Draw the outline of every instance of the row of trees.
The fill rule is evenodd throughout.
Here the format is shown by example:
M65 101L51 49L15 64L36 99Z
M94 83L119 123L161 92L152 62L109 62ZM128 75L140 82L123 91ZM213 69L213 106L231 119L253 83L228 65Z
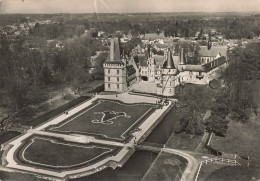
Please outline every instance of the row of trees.
M126 34L130 32L134 36L139 34L156 33L164 32L164 36L179 36L187 38L194 37L197 32L200 32L200 39L204 38L203 37L203 33L208 33L211 28L217 29L217 32L221 34L228 39L252 38L260 34L260 22L257 18L248 16L244 17L228 18L224 17L219 19L212 19L208 20L204 19L196 19L189 17L174 17L170 19L150 18L152 19L147 18L139 19L135 21L132 21L127 18L116 22L112 21L102 21L85 23L85 27L89 28L93 27L104 31L108 33L113 33L118 30L120 30Z
M229 64L228 68L224 71L224 79L230 93L231 106L234 112L237 113L242 112L240 113L245 114L247 107L256 107L256 102L254 102L253 98L255 87L256 82L259 78L260 66L260 43L258 42L256 43L251 43L246 46L246 48L237 47L229 56ZM246 121L246 117L241 120Z

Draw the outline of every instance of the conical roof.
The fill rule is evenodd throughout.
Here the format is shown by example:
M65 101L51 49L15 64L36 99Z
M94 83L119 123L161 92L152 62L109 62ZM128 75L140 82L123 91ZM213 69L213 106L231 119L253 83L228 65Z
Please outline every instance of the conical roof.
M163 65L163 68L166 69L176 69L174 65L173 58L172 57L172 53L170 49L168 49L168 51L166 59Z

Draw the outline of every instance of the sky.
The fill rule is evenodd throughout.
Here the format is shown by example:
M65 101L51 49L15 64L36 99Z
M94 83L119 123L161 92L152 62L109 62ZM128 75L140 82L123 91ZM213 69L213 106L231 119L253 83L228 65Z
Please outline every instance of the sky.
M91 13L95 12L100 13L121 13L156 12L253 12L260 12L260 0L0 0L0 13L4 14L7 13L74 13Z

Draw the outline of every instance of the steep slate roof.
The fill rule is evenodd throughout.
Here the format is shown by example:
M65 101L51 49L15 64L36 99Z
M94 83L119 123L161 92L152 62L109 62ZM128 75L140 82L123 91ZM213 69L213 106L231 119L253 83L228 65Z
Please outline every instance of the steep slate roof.
M173 59L172 56L172 51L171 53L170 49L168 49L167 57L164 64L163 63L163 68L166 69L176 69L174 65Z
M126 67L127 73L128 77L129 76L137 72L136 71L136 70L133 65L129 65Z
M211 62L204 64L203 67L206 73L207 72L208 72L225 63L226 62L226 58L225 57L221 57L219 58L214 60ZM211 66L211 63L214 61L216 62L215 65L216 66Z
M118 39L119 38L115 38L111 39L111 41L110 50L106 60L105 63L114 64L124 64L121 60L120 47L120 43Z
M216 57L218 53L222 54L220 55L226 57L227 55L227 47L225 46L212 46L210 50L209 51L207 46L200 46L199 55L203 57Z
M226 62L226 58L225 57L221 57L219 58L214 60L210 62L203 65L179 65L178 68L179 71L185 71L202 72L208 72L218 67ZM212 63L215 62L215 65Z
M183 65L182 68L183 66L182 70L184 71L188 71L201 72L205 72L205 71L202 65Z

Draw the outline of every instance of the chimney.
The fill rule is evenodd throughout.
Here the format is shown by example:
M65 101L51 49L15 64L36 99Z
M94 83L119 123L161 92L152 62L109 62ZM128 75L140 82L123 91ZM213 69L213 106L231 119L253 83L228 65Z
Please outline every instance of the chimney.
M211 41L209 39L208 44L208 50L210 50L212 45Z
M152 57L151 56L151 50L149 45L147 50L148 52L148 58Z
M181 48L180 59L180 64L182 65L186 64L184 62L184 57L185 59L184 54L184 50L185 49Z
M114 61L114 39L111 39L110 50L110 61Z

